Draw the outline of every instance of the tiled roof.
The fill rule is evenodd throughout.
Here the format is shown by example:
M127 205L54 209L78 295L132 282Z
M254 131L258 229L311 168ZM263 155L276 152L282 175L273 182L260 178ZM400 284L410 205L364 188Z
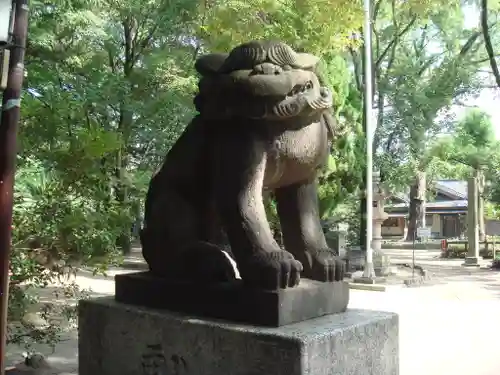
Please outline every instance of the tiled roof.
M450 195L454 197L458 200L464 199L467 200L467 181L459 180L436 180L435 183L435 188L437 193L441 193L446 195ZM392 194L396 198L408 202L410 201L409 192L404 193L398 193Z
M437 180L435 183L436 193L440 193L444 195L449 196L452 200L443 200L426 202L426 209L451 209L460 210L467 209L468 204L467 195L467 181L459 180ZM392 204L386 204L386 212L395 211L400 211L403 209L408 209L410 201L409 194L394 194L394 197L404 201L402 203Z
M426 202L426 208L467 208L468 204L468 200L453 200L449 201ZM395 208L399 208L408 207L409 203L400 203L398 204L388 205L385 207Z
M463 199L467 199L467 181L459 180L439 180L435 182L436 190L440 190L444 193L449 193Z

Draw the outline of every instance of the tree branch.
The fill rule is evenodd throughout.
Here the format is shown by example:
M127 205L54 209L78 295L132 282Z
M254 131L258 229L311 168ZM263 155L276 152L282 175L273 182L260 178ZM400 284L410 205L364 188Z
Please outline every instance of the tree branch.
M158 28L158 24L156 24L149 30L148 34L135 49L135 54L133 58L132 63L134 64L136 63L146 47L147 47L152 40L154 35L156 32Z
M495 57L493 49L489 32L488 21L488 5L487 0L481 0L481 21L482 31L486 49L488 56L491 68L497 84L498 88L500 88L500 73Z
M375 63L376 69L378 69L381 64L383 60L391 49L393 45L394 44L403 36L407 33L417 20L417 16L413 15L410 21L400 32L396 34L389 44L386 47Z
M459 53L459 56L462 57L468 53L472 48L477 39L480 37L481 33L482 32L478 31L473 33L462 47Z
M363 91L362 74L362 73L359 66L359 60L357 52L353 49L354 48L349 47L349 51L351 55L352 61L353 59L354 73L357 90L361 93Z
M114 59L111 49L112 48L107 48L108 56L108 62L110 67L113 74L115 74L117 73L116 69L116 65Z
M479 106L470 104L467 104L462 101L458 99L455 99L455 103L453 104L468 108L479 108Z
M374 7L373 16L373 22L372 27L373 33L375 36L375 55L377 59L379 58L380 50L380 39L378 33L377 26L376 28L376 23L382 0L378 0L375 5Z
M489 62L489 57L479 60L474 60L470 61L470 64L481 64L487 62ZM500 54L497 54L493 57L498 58L500 57Z

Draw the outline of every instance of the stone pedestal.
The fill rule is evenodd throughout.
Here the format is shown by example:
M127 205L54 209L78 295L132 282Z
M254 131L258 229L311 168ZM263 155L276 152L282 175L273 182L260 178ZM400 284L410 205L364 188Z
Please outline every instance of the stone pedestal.
M390 275L391 271L390 262L390 257L382 251L377 251L373 250L373 265L376 277L384 277ZM364 269L366 255L365 250L358 247L350 248L347 253L348 269L350 273Z
M373 227L373 237L372 241L373 257L373 262L375 274L378 277L388 276L391 272L390 265L390 259L382 250L382 223L390 217L384 210L384 202L385 196L380 189L374 195L374 199L376 202L376 207L374 207L372 229Z
M366 255L364 249L358 246L352 246L348 248L347 253L348 271L351 272L362 270L364 269Z
M372 226L373 230L372 249L375 251L381 251L382 245L382 224L389 216L383 209L379 201L377 206L374 210L373 224Z
M208 285L174 282L153 276L148 272L139 272L119 275L115 275L115 299L119 302L192 314L250 324L276 327L325 315L343 312L347 309L349 298L349 286L347 282L320 282L302 278L298 287L270 291L246 287L241 279L234 282L213 284Z
M379 250L377 251L373 251L373 261L375 273L377 277L383 277L387 276L391 274L390 259L389 255L384 254L383 250Z
M356 248L350 247L347 258L349 265L349 272L356 271L362 269L367 273L371 274L369 277L355 278L355 282L369 284L373 284L377 282L376 278L384 277L391 274L390 261L390 257L385 254L382 249L382 223L390 217L384 210L384 201L387 195L380 183L377 173L374 173L373 202L372 235L372 240L371 245L372 251L373 271L369 270L365 270L365 258L366 256L365 249Z
M264 328L199 318L118 303L111 297L83 300L79 303L79 375L257 375L345 375L399 375L398 316L393 313L359 310L348 310L343 313L330 315L277 328Z
M462 265L466 267L480 267L479 260L479 258L477 257L471 257L467 256L465 259L463 264Z
M349 228L347 224L338 224L329 230L325 235L328 246L332 249L344 260L347 256L347 243L346 239L348 232L348 228Z

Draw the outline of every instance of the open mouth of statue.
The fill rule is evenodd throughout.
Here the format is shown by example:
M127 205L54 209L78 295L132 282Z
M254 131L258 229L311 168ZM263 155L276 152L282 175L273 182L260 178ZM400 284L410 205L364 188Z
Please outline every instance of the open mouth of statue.
M319 95L314 93L314 87L312 82L309 81L302 85L297 85L286 95L285 99L274 105L271 112L276 116L283 119L296 116L300 116L300 114L312 113L330 108L332 105L332 96L329 90L323 87L319 88Z
M312 81L307 81L305 84L295 85L292 89L285 97L287 99L291 98L300 94L304 94L308 91L313 89L313 85Z
M304 94L302 95L307 94L311 92L314 88L313 83L312 81L308 81L304 84L295 85L291 91L285 96L284 100L295 98L299 95ZM325 87L320 87L319 92L320 95L318 99L323 100L329 100L327 99L331 97L331 94L329 90Z

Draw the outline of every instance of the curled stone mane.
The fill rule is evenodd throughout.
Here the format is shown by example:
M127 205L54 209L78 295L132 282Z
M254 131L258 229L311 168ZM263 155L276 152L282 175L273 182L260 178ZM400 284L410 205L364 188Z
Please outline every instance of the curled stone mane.
M264 41L252 41L236 47L228 54L210 54L200 57L194 66L201 76L199 83L199 91L193 102L200 114L208 119L220 119L236 117L259 120L282 121L292 118L317 116L331 108L333 99L330 91L323 85L315 71L319 59L311 54L295 52L291 47L282 42Z

